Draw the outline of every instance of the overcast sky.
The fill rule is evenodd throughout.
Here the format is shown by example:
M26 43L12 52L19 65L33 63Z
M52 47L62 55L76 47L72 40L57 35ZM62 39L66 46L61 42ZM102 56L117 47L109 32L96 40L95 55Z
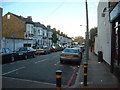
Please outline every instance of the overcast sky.
M86 17L85 4L84 0L38 0L23 0L25 2L22 2L22 0L18 0L20 1L15 0L11 0L12 1L11 3L10 0L8 0L3 0L7 2L3 2L2 0L2 4L0 4L3 9L3 15L4 15L8 12L15 13L13 14L24 16L22 17L32 16L32 20L35 22L39 22L45 25L45 26L50 25L51 25L51 28L55 28L60 31L65 33L66 34L71 37L80 36L81 36L85 37L86 25ZM89 29L97 26L97 8L99 0L88 0L88 4L89 18ZM83 25L81 28L80 25ZM16 3L13 1L17 1ZM32 2L27 2L30 1Z

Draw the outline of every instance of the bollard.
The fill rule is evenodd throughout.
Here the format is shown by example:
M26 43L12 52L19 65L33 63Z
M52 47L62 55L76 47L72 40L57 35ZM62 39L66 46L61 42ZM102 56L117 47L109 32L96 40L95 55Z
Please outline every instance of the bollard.
M87 74L88 76L87 72L88 64L86 62L84 65L84 86L87 86Z
M61 84L62 72L61 70L57 70L56 73L56 88L57 90L61 90Z

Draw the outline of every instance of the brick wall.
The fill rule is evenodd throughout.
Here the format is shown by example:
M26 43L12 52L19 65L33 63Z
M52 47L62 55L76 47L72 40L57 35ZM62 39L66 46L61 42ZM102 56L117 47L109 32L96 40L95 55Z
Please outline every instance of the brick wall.
M16 37L20 38L24 38L24 32L26 29L26 27L25 22L13 15L9 13L8 13L4 16L3 17L3 37L13 37L14 32L16 32ZM8 15L10 15L9 18L8 20Z

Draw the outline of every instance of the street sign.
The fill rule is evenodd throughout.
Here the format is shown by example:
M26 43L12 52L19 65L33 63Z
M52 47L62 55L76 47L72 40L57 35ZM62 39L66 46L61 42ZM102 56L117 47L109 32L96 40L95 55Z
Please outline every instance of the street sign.
M28 38L28 34L26 32L24 35L25 38Z

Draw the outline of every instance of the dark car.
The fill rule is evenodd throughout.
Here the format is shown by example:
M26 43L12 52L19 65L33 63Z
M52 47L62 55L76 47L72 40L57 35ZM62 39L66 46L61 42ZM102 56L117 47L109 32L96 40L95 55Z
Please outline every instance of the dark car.
M42 49L44 50L44 54L49 54L51 52L49 47L47 46L43 46Z
M17 49L16 52L15 57L19 59L20 58L24 59L28 59L29 57L33 57L34 59L35 55L35 49L34 49L31 47L21 47Z
M2 63L5 63L10 62L15 60L15 55L14 57L15 53L13 52L8 48L1 48L0 51L0 57L2 57ZM1 62L0 61L0 63L1 63Z

